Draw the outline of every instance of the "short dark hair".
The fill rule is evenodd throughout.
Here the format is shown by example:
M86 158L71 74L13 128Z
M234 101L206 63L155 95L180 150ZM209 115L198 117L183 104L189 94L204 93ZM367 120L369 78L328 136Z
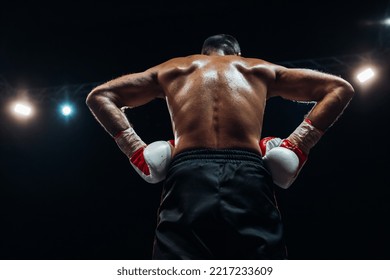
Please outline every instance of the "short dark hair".
M207 38L204 42L202 48L202 52L200 53L207 55L216 50L221 50L226 55L240 55L241 53L240 47L238 42L233 36L226 34L217 34L219 35L214 35Z

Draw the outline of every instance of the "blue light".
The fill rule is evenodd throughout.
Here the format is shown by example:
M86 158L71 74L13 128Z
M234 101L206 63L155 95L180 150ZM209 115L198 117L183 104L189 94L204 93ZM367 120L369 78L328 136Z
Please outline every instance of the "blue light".
M71 106L69 105L64 105L61 107L61 111L64 116L70 116L73 112L73 110Z

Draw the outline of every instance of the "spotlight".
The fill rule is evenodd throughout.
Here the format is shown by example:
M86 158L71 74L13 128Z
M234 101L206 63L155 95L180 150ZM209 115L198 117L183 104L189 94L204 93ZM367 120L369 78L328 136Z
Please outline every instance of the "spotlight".
M63 105L61 109L61 111L64 116L68 116L72 114L72 110L73 111L71 106L67 105Z
M369 80L375 75L374 71L370 68L368 68L364 70L357 75L357 79L361 82L359 83L364 83Z
M16 103L13 109L16 114L26 116L30 116L32 112L32 108L28 105L20 103Z
M68 117L72 116L75 112L74 113L74 108L73 104L69 103L62 103L62 104L59 109L59 110L64 117Z
M390 18L386 18L388 19L383 20L383 24L385 25L389 25L390 27Z

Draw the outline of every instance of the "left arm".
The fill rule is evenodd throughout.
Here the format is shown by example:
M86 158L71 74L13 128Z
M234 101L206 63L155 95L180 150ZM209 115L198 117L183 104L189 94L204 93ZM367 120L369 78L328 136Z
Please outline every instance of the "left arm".
M125 75L98 86L91 91L87 97L86 102L87 105L96 119L111 136L115 136L121 131L123 131L131 127L129 122L121 109L123 107L136 107L147 103L158 97L164 97L164 92L157 79L158 67L154 67L143 72Z
M120 108L127 107L135 107L140 106L149 102L156 98L166 96L157 79L158 67L154 67L144 72L126 75L113 80L99 86L92 90L87 97L86 102L92 113L105 130L112 136L120 149L129 159L131 164L140 176L149 183L157 183L164 179L171 157L172 144L165 141L159 141L146 145L136 133L131 126L126 116Z

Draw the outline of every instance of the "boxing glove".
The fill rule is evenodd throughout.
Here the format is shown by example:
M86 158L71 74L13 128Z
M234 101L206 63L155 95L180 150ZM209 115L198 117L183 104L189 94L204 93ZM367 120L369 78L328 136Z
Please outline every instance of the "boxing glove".
M294 182L300 171L307 159L307 155L302 152L299 148L295 146L287 139L282 139L274 137L265 137L260 142L260 148L263 156L263 160L266 168L271 174L274 183L278 186L282 188L287 189Z
M270 173L275 184L282 188L287 189L294 182L307 160L310 149L316 144L323 135L322 131L314 127L309 119L305 119L288 138L282 140L282 139L274 137L267 137L261 140L259 144L262 153L265 166Z
M126 154L129 159L131 164L135 170L146 182L154 184L158 183L165 179L166 175L171 159L172 150L174 146L174 140L166 141L157 141L147 145L144 143L131 127L120 132L114 138L122 152Z
M156 141L144 147L139 148L130 158L130 162L136 171L146 182L154 184L160 182L165 179L168 167L171 161L172 148L170 143L166 141Z

